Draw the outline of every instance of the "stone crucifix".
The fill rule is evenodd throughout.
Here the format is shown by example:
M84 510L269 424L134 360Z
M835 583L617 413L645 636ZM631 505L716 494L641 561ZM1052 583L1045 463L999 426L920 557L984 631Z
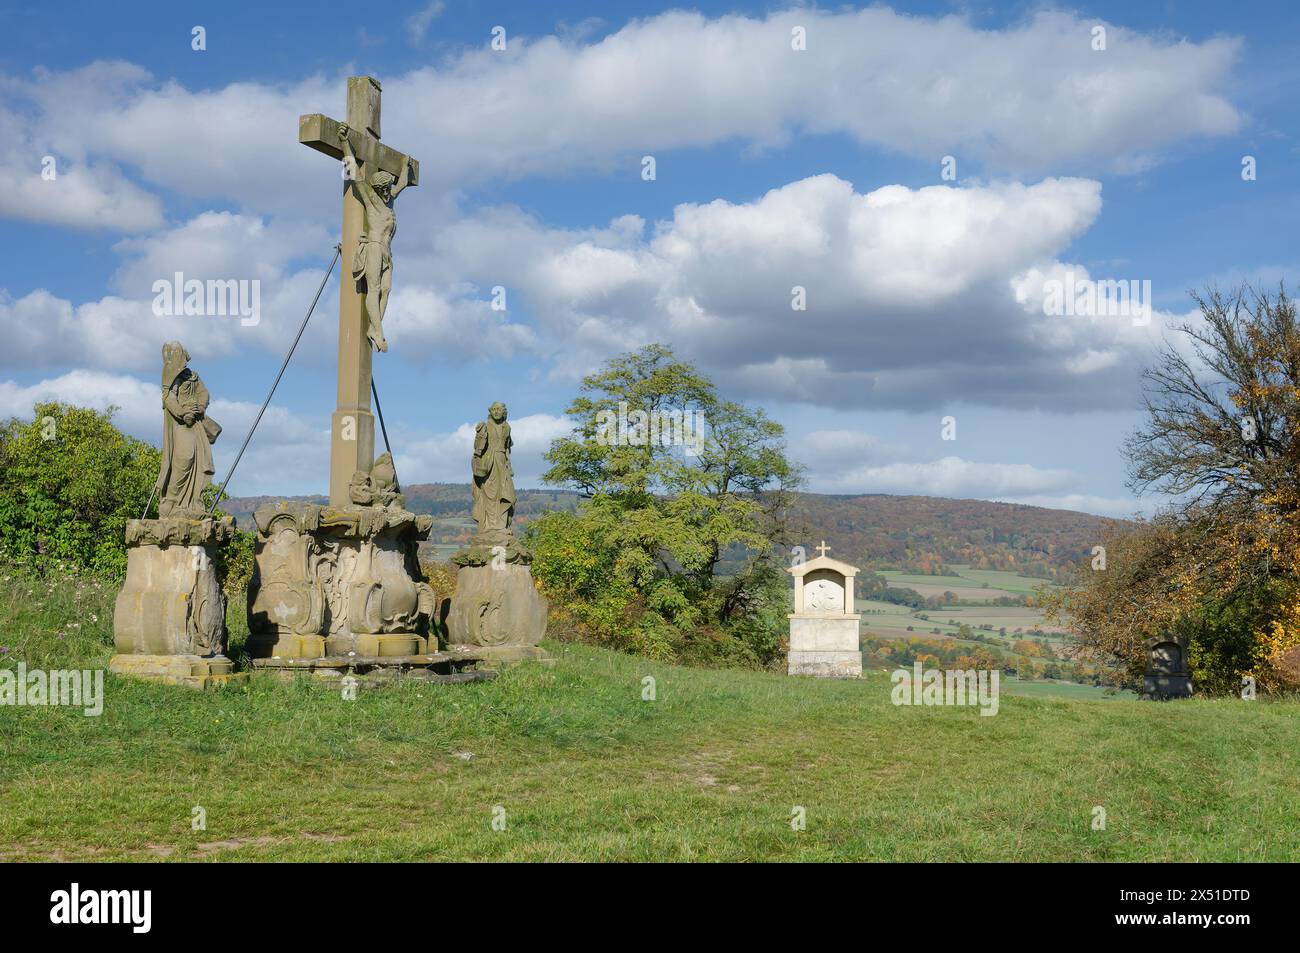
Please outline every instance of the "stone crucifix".
M391 240L396 227L391 202L404 187L419 185L419 162L380 143L380 83L368 75L348 78L346 123L318 114L300 115L299 140L303 144L343 162L349 176L343 187L342 261L353 273L341 281L339 299L339 351L337 405L332 420L330 505L345 506L349 503L349 488L356 470L369 471L374 460L375 423L371 408L372 347L387 350L381 324L391 281Z

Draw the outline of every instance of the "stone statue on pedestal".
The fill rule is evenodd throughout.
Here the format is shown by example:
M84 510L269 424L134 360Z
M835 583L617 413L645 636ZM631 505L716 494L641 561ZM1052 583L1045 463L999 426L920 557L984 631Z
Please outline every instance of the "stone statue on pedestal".
M155 492L159 497L159 519L128 520L125 537L128 550L127 576L116 601L114 615L115 654L108 665L112 672L201 688L224 684L237 677L226 656L225 599L215 566L216 550L234 535L234 520L207 518L201 498L214 473L211 445L222 429L206 414L210 397L199 376L187 367L189 353L175 341L163 345L162 401L163 417L162 459Z
M545 632L548 606L534 584L529 567L531 556L519 543L512 525L517 496L511 462L512 439L505 404L496 401L489 407L488 418L477 425L471 458L473 515L478 528L468 547L451 558L460 568L447 622L451 644L487 651L501 659L550 658L537 646Z

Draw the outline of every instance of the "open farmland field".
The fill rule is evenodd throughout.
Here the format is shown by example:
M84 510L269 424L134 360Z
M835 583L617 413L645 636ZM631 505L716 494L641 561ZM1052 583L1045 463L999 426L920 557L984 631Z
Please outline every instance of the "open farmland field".
M924 597L941 596L950 591L957 599L969 601L991 601L1004 596L1020 597L1033 595L1037 587L1049 581L1028 577L1004 570L974 570L961 566L956 566L956 575L934 575L893 570L881 570L878 574L885 578L890 588L911 588Z
M858 599L855 606L863 615L863 631L882 636L927 635L938 629L941 636L956 637L962 623L976 630L989 625L996 634L1005 627L1008 638L1037 629L1051 636L1064 634L1059 626L1049 625L1040 609L1030 606L950 606L918 611L929 618L922 619L908 607L878 600ZM1008 571L978 570L956 567L957 575L936 576L896 571L881 571L891 588L910 588L925 596L940 596L950 591L961 600L988 602L1006 596L1020 597L1030 595L1046 581L1023 576Z

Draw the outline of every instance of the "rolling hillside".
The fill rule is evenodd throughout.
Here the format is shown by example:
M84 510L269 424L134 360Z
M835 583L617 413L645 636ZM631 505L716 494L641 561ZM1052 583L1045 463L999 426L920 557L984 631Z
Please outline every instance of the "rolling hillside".
M1104 527L1120 522L1081 512L985 501L876 494L852 496L801 494L793 514L796 533L809 547L824 538L836 556L864 568L906 570L939 576L947 566L961 565L977 571L1004 570L1043 579L1059 579L1065 570L1079 565L1099 542Z

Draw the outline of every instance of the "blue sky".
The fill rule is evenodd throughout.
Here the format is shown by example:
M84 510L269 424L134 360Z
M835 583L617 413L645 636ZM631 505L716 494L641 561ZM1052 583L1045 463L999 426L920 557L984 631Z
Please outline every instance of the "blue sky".
M156 441L158 344L184 340L227 429L216 450L222 476L328 261L338 224L338 164L296 143L296 114L321 111L342 118L346 76L370 72L384 83L384 141L421 159L423 183L399 198L389 353L375 361L403 482L464 479L470 428L495 398L511 405L521 483L533 485L581 375L612 354L658 339L699 364L729 394L760 405L784 422L813 489L837 492L911 492L1015 500L1124 515L1140 505L1126 491L1119 442L1137 422L1138 377L1169 325L1191 312L1190 288L1294 279L1287 233L1300 201L1300 160L1294 139L1297 14L1290 4L902 4L870 8L735 4L443 2L390 3L364 27L348 23L342 4L132 4L0 5L0 240L1 414L25 414L38 396L116 405L127 430ZM330 289L231 490L243 494L323 491L337 298ZM1034 309L1045 280L1068 270L1097 279L1149 280L1155 315L1147 328L1116 318L1049 317ZM148 287L178 269L189 277L261 280L261 323L248 329L229 317L155 317ZM807 287L808 311L790 311L791 285ZM486 306L493 285L508 289L504 314ZM957 418L957 440L941 440L943 416ZM507 50L490 50L492 27L505 27ZM641 156L655 156L656 179L642 180ZM1242 180L1242 156L1255 157L1257 179ZM193 26L204 26L207 50L191 49ZM54 156L59 177L41 179L43 157ZM804 28L807 49L791 50L792 27ZM956 159L956 179L940 177L944 156ZM1106 28L1106 49L1091 49L1095 26Z

